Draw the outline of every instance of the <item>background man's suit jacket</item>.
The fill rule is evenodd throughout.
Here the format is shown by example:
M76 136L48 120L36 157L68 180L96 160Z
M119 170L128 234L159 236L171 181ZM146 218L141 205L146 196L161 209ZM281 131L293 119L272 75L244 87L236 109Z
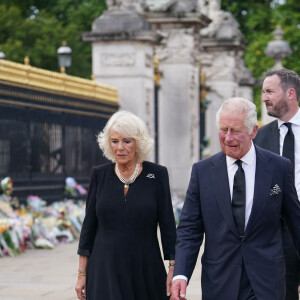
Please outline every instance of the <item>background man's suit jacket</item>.
M300 246L300 206L293 181L292 168L291 163L287 159L256 146L256 169L253 205L250 217L243 238L241 239L233 219L226 161L226 156L221 152L207 159L200 161L193 165L190 181L177 232L176 255L176 263L174 275L185 275L187 279L191 277L205 232L205 246L202 258L202 290L203 300L237 299L243 262L253 290L258 300L283 300L285 292L285 263L283 254L280 217L282 215L296 242L299 254ZM271 189L277 184L280 188L280 193L271 195Z
M254 141L255 144L263 148L275 153L280 154L280 146L279 141L280 137L279 136L278 122L279 121L275 120L260 128L259 129L255 138Z

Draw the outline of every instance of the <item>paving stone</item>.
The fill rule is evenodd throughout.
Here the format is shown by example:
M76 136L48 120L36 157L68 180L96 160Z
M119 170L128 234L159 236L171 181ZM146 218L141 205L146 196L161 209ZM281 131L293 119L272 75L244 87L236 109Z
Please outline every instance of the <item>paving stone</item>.
M0 258L0 300L76 300L75 286L77 278L78 258L76 253L77 249L78 241L70 244L62 244L56 245L54 249L50 250L40 249L32 249L27 251L16 257L6 257ZM199 259L188 288L187 294L188 300L201 300L200 275L201 270L200 265L200 254Z

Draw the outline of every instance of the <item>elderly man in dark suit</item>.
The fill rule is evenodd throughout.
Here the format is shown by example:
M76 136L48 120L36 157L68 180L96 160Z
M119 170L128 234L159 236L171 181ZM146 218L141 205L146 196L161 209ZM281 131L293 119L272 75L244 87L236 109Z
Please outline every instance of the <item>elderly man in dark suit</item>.
M260 128L254 141L254 143L263 148L286 157L290 159L294 168L295 184L299 200L300 198L300 110L298 104L300 96L300 79L297 73L293 71L285 69L268 71L265 75L262 90L262 99L266 106L268 115L278 118L278 119ZM285 300L299 300L299 295L298 293L300 277L300 262L295 248L288 232L282 220L282 230L284 250L286 265L286 296Z
M300 248L300 204L298 200L293 178L292 166L289 160L254 145L252 141L258 131L257 123L256 108L254 104L244 98L230 98L223 103L217 114L217 122L219 129L219 139L222 151L211 157L200 161L193 166L189 185L177 232L176 259L172 289L172 300L186 299L186 288L195 266L200 247L205 235L205 246L202 258L202 300L284 300L285 294L285 265L283 253L280 219L283 218L292 235L299 252Z

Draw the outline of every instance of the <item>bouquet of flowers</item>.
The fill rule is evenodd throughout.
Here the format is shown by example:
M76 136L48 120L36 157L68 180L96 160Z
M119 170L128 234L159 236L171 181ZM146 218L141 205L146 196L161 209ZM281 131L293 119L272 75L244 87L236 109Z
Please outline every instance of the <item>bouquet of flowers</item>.
M6 255L11 256L15 256L21 253L27 249L34 248L52 249L56 244L73 242L79 236L85 212L85 202L81 200L67 199L61 201L55 202L48 206L46 201L35 195L28 196L26 205L19 206L18 201L11 201L15 198L11 198L13 184L11 179L8 177L1 181L0 185L2 194L0 194L0 257ZM86 191L79 188L74 185L74 187L82 191L78 193L84 194Z

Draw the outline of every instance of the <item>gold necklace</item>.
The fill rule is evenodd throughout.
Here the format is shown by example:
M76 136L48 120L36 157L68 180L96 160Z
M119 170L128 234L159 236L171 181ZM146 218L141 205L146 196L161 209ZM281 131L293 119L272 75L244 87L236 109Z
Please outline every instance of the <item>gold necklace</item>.
M116 162L115 168L116 174L121 182L124 183L124 188L127 189L129 188L129 184L133 183L137 177L140 169L140 163L137 163L134 171L132 175L127 179L124 178L120 172L118 167L118 163Z

